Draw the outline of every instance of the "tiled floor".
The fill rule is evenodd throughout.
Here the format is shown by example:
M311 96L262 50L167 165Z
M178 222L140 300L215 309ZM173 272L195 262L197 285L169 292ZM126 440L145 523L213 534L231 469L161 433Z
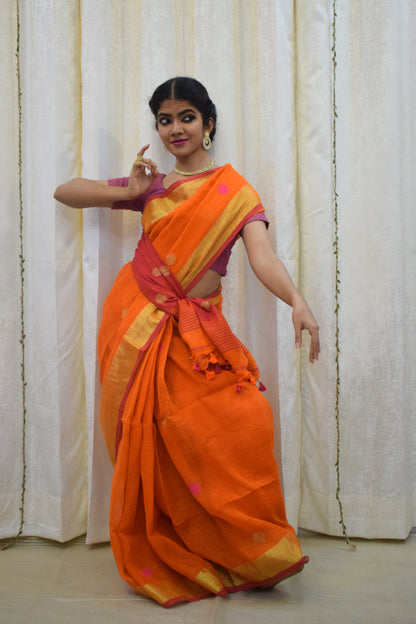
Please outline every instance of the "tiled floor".
M0 624L7 624L130 624L333 624L416 624L416 534L412 534L406 542L356 540L357 550L353 553L341 539L306 535L300 537L304 552L310 556L310 561L301 574L283 582L272 590L265 592L247 591L221 598L215 598L185 605L178 605L168 610L135 594L118 576L109 545L86 546L79 540L63 545L32 539L24 541L5 551L0 551Z

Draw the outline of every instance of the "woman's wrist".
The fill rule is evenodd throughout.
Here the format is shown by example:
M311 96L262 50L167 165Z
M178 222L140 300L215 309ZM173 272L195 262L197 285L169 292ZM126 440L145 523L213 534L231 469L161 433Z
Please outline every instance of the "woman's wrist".
M109 194L113 202L126 201L130 201L138 197L141 193L135 188L128 185L126 186L113 185L109 184L108 186Z
M306 305L305 301L298 291L297 292L296 288L291 297L290 304L292 308L293 308Z
M139 196L140 193L137 192L137 190L134 190L128 186L124 187L125 186L122 186L118 187L113 187L119 189L118 194L119 192L119 197L117 197L116 201L129 201Z

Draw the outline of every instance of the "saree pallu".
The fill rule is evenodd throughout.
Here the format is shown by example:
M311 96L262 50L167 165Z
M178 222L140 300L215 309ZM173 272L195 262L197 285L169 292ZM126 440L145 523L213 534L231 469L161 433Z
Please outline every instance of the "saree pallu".
M273 454L272 410L256 385L259 375L255 361L245 346L233 335L221 312L221 291L204 300L186 296L249 218L263 210L257 193L228 165L177 183L148 200L142 218L143 233L133 262L122 268L104 306L98 346L102 386L100 418L110 457L115 465L110 506L110 539L120 575L138 592L168 607L178 602L189 601L277 582L300 571L306 562L293 529L287 523L277 467Z

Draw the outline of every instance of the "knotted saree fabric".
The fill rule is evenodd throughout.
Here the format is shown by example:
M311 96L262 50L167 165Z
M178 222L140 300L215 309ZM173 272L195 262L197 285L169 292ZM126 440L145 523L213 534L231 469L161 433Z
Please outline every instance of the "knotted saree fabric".
M277 467L273 455L272 411L256 385L259 375L255 361L246 347L233 335L221 312L221 291L204 300L186 296L250 217L264 210L256 191L228 165L177 183L147 201L142 219L143 233L133 261L122 269L103 308L103 320L98 341L102 383L101 422L110 457L115 465L110 508L110 537L120 575L137 591L168 607L180 601L192 601L280 580L301 570L306 561L293 530L287 523Z

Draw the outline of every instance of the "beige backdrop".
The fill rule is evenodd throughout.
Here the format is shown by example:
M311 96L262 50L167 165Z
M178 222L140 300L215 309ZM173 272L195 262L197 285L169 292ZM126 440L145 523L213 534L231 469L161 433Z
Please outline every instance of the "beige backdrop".
M241 244L235 251L225 283L226 315L235 331L256 355L276 418L276 450L282 469L289 520L296 526L336 535L341 533L335 464L337 452L336 405L335 228L339 238L340 300L339 320L341 497L348 533L365 537L405 538L416 520L415 376L412 356L416 350L414 326L415 280L415 120L411 104L415 101L416 3L412 0L336 0L337 105L336 142L339 214L334 224L332 62L333 0L126 0L120 4L107 0L31 0L20 2L20 55L24 273L20 263L19 168L19 121L16 66L17 24L16 2L9 0L1 5L0 48L3 67L0 94L4 122L0 125L2 206L1 251L0 344L2 435L0 486L0 537L9 537L19 531L22 484L22 419L21 288L23 275L23 304L26 396L24 533L64 541L88 531L89 543L106 540L111 471L97 421L99 393L95 349L101 306L118 270L132 255L140 230L138 216L103 209L73 210L53 202L54 187L72 177L106 178L127 175L138 148L150 141L150 154L163 170L172 165L160 147L146 103L155 87L171 75L194 75L206 85L220 113L214 154L218 163L231 162L259 191L271 223L270 234L274 246L316 314L321 327L322 356L317 366L307 363L307 339L300 353L295 351L290 309L259 286L247 265Z

